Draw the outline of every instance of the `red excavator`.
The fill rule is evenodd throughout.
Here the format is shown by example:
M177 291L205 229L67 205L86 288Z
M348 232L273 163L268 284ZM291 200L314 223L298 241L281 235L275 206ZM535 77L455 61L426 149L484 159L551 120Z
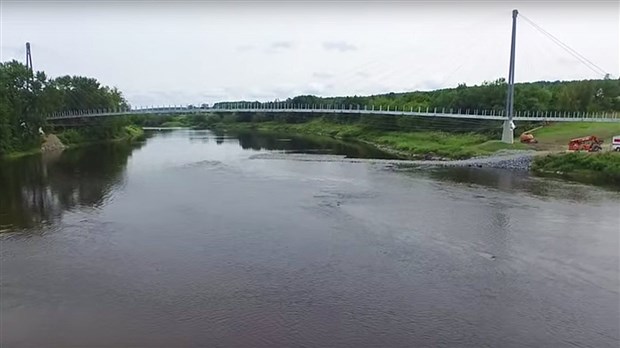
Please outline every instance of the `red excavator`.
M568 146L568 150L573 151L580 151L597 152L602 150L602 146L603 140L598 138L595 136L586 136L588 137L575 138L570 140Z

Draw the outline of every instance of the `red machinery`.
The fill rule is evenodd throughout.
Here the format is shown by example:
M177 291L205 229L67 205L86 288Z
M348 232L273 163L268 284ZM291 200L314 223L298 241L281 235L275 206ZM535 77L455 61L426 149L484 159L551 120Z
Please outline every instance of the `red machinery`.
M568 150L575 151L581 151L596 152L602 150L602 145L603 141L595 136L589 136L585 137L577 138L570 140L568 146Z

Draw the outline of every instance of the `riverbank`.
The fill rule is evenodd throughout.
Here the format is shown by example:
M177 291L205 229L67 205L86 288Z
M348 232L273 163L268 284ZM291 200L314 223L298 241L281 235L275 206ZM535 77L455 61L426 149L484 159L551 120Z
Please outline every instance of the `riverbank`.
M543 156L537 156L532 163L532 169L535 174L546 176L556 176L582 182L593 183L600 183L616 185L620 185L620 153L615 152L595 153L556 153Z
M620 122L609 123L610 122L559 122L543 126L538 128L532 132L538 143L527 146L538 151L566 151L569 140L575 138L593 135L603 140L603 144L604 150L609 150L610 143L613 136L620 135Z
M0 159L13 159L47 152L60 151L69 148L73 148L109 142L124 141L139 141L145 138L144 130L140 127L133 125L128 125L121 128L121 130L112 133L109 138L95 137L89 137L89 132L78 129L68 129L63 131L50 134L42 138L41 144L37 147L25 151L11 152L0 156Z
M90 130L90 128L76 128L68 129L58 133L57 136L65 146L70 147L82 146L86 145L112 141L136 140L140 140L144 138L144 132L142 128L134 125L126 125L113 132L94 134Z
M595 135L607 142L615 134L620 133L620 123L601 123L551 124L543 126L533 132L539 143L533 144L504 144L483 134L468 133L460 134L437 131L412 132L396 131L381 131L356 123L341 124L321 119L315 119L304 123L262 122L219 122L210 127L216 130L233 132L246 131L257 131L278 134L298 134L328 136L339 139L361 141L404 159L412 160L414 165L487 167L524 171L531 171L537 175L550 175L587 183L616 185L620 183L620 154L612 153L593 154L585 153L557 153L565 150L567 139L589 135Z
M464 159L490 155L500 150L525 150L528 146L521 144L505 144L492 139L484 134L466 133L451 133L439 131L421 131L415 132L393 131L385 131L374 129L358 123L350 123L346 124L331 122L324 119L315 119L304 123L260 122L234 122L228 123L220 122L215 124L210 128L221 131L241 131L254 130L264 132L314 135L327 136L344 140L351 139L367 143L406 159L426 159L441 160Z

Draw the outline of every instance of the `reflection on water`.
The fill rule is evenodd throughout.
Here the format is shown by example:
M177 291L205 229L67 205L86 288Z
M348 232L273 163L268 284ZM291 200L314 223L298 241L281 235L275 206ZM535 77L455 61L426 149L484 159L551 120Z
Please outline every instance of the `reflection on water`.
M0 229L6 229L13 227L31 227L40 223L51 222L61 216L63 211L79 206L86 206L97 208L105 199L114 186L122 185L124 169L133 149L140 147L140 143L132 144L120 142L115 143L77 148L58 153L30 156L13 160L0 161Z
M317 156L288 154L292 152L324 153L349 156L373 156L373 149L326 139L245 133L237 135L185 130L157 132L143 145L113 144L81 148L50 157L37 156L0 163L0 222L9 233L0 233L0 290L1 346L56 347L200 346L235 347L616 347L620 337L618 199L616 192L531 177L523 173L473 168L405 170L382 161L343 160L337 156L322 156L326 160L302 160ZM277 159L259 155L278 150Z
M441 168L425 172L431 177L439 181L448 181L473 186L480 186L491 187L506 192L525 193L541 197L582 202L587 202L600 199L605 196L614 196L618 197L619 193L612 189L607 190L603 188L595 187L583 184L569 182L559 179L535 177L524 171L514 171L490 168L481 168L457 167L455 168Z
M240 132L235 134L238 139L240 145L243 149L262 150L281 150L293 153L308 153L338 155L343 155L349 158L363 158L394 159L398 157L366 144L353 142L347 142L327 137L309 136L296 136L276 134L270 134L258 132Z

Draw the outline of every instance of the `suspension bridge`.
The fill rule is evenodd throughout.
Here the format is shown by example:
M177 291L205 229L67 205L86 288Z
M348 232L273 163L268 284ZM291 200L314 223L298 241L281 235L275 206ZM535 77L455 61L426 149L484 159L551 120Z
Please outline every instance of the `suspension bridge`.
M272 102L270 103L234 103L224 106L200 108L194 108L183 106L163 106L139 107L124 109L102 109L71 111L60 112L49 115L47 119L51 121L72 119L146 114L152 115L193 114L218 113L282 113L319 114L323 115L338 114L388 115L399 116L436 117L489 120L507 120L505 110L470 110L438 108L402 108L379 105L375 106L359 105L327 105L305 104L292 104ZM516 121L551 122L620 122L620 113L614 112L571 112L549 111L515 111L512 116L512 120Z
M397 108L381 105L336 105L294 104L283 102L221 103L211 107L161 106L84 110L74 110L58 112L48 115L47 120L51 122L75 119L83 119L129 115L164 115L181 114L192 115L208 113L268 113L333 115L342 114L408 116L436 118L470 119L503 121L502 142L513 143L515 126L514 121L548 122L620 122L620 112L589 112L583 111L577 112L555 111L514 111L514 102L515 55L517 18L520 12L513 10L512 16L511 50L507 86L506 106L504 110L484 110L458 109L441 107L425 108ZM609 76L605 71L526 17L521 15L523 19L583 64L596 73Z

